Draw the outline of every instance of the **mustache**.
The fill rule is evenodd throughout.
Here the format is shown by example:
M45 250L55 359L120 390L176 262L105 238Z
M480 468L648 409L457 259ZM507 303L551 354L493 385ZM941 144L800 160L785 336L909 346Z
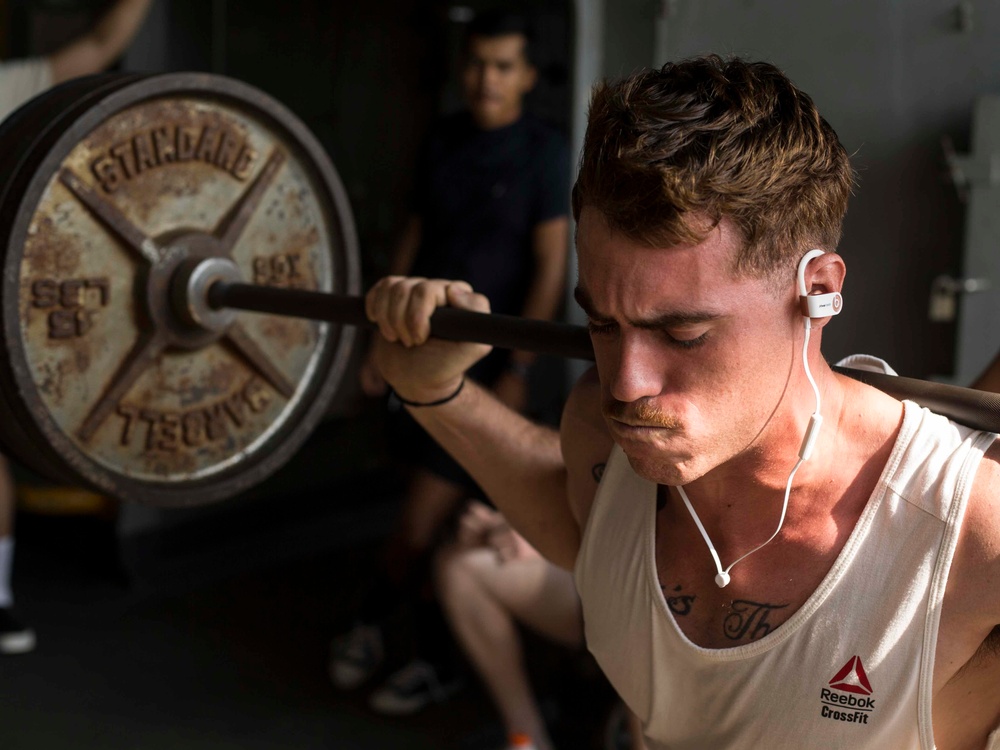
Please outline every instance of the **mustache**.
M604 407L605 417L633 425L642 426L676 429L681 426L680 420L675 416L667 413L649 401L645 400L632 403L627 403L613 400L606 403Z

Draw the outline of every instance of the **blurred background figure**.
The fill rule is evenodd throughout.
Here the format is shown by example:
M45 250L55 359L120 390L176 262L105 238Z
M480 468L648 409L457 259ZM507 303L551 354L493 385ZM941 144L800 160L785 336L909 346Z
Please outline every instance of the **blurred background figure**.
M74 78L103 71L118 59L130 44L147 16L153 0L118 0L89 31L73 40L48 56L0 62L0 120L4 119L20 105L52 86Z
M53 86L74 78L103 71L121 56L138 31L150 8L152 0L118 0L91 29L48 56L0 62L0 122L23 103ZM26 653L34 648L36 639L33 630L22 623L14 612L11 579L14 550L15 487L7 461L0 456L0 654Z
M531 31L523 15L490 10L477 15L467 28L461 82L466 109L439 122L426 139L415 174L413 209L391 259L388 273L463 278L489 297L494 312L552 320L562 305L568 238L569 157L566 144L557 131L525 111L524 98L538 78L530 53ZM386 713L410 713L445 698L457 685L448 632L428 587L429 560L467 497L482 497L474 482L435 444L409 416L390 400L397 411L392 427L394 451L411 470L398 521L352 629L333 640L329 669L333 685L348 690L366 683L382 665L385 649L383 623L402 601L417 602L414 615L417 657L393 675L370 696L373 709ZM470 372L471 377L491 387L502 401L522 412L528 404L528 377L533 355L496 349ZM367 360L360 373L365 392L373 396L385 394L385 385Z
M518 625L522 624L544 637L577 651L584 647L582 611L571 573L552 565L511 528L498 511L474 501L463 514L455 542L442 548L435 559L436 590L451 628L500 713L508 739L507 749L553 750L553 743L531 684Z

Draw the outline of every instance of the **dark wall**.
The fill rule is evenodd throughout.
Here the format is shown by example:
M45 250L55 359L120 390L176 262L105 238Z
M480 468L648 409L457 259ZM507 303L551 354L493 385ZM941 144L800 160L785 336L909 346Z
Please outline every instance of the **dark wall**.
M972 105L978 94L1000 90L1000 45L996 44L1000 7L994 3L975 3L970 24L963 23L956 4L922 0L900 3L883 0L849 0L838 3L795 3L784 0L758 0L742 3L706 0L669 3L663 61L710 51L773 61L814 99L851 154L859 179L847 216L841 252L848 266L844 313L824 332L824 350L831 360L852 352L867 352L887 358L901 374L924 377L952 372L954 325L928 320L930 282L941 272L961 273L965 211L948 177L941 142L948 135L962 152L968 143Z

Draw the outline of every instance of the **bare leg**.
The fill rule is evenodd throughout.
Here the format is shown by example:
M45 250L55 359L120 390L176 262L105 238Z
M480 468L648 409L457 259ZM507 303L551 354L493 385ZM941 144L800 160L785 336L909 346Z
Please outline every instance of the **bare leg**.
M439 539L444 524L466 498L468 493L466 489L423 469L417 469L408 483L400 512L383 550L382 567L379 576L392 587L398 589L397 598L413 582L423 576L428 560L425 556ZM371 609L367 605L362 609Z
M551 639L576 647L582 642L582 623L580 607L571 574L550 564L530 548L515 559L504 562L492 547L463 548L455 546L444 549L438 556L435 568L438 593L456 635L489 691L502 716L508 734L522 733L531 736L539 750L551 750L552 744L538 707L525 669L521 639L516 624L517 620Z
M424 551L436 540L443 524L468 495L468 491L463 487L424 469L417 469L410 480L399 520L397 534L412 551Z

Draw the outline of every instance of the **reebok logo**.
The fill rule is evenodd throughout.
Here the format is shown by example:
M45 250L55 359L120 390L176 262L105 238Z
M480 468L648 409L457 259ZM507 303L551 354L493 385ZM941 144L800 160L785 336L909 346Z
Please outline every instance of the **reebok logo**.
M859 656L853 656L830 681L830 688L863 695L872 695L872 689Z
M855 655L839 670L829 682L827 687L821 688L821 716L839 721L862 724L867 724L875 705L875 699L871 697L873 690L860 658Z

